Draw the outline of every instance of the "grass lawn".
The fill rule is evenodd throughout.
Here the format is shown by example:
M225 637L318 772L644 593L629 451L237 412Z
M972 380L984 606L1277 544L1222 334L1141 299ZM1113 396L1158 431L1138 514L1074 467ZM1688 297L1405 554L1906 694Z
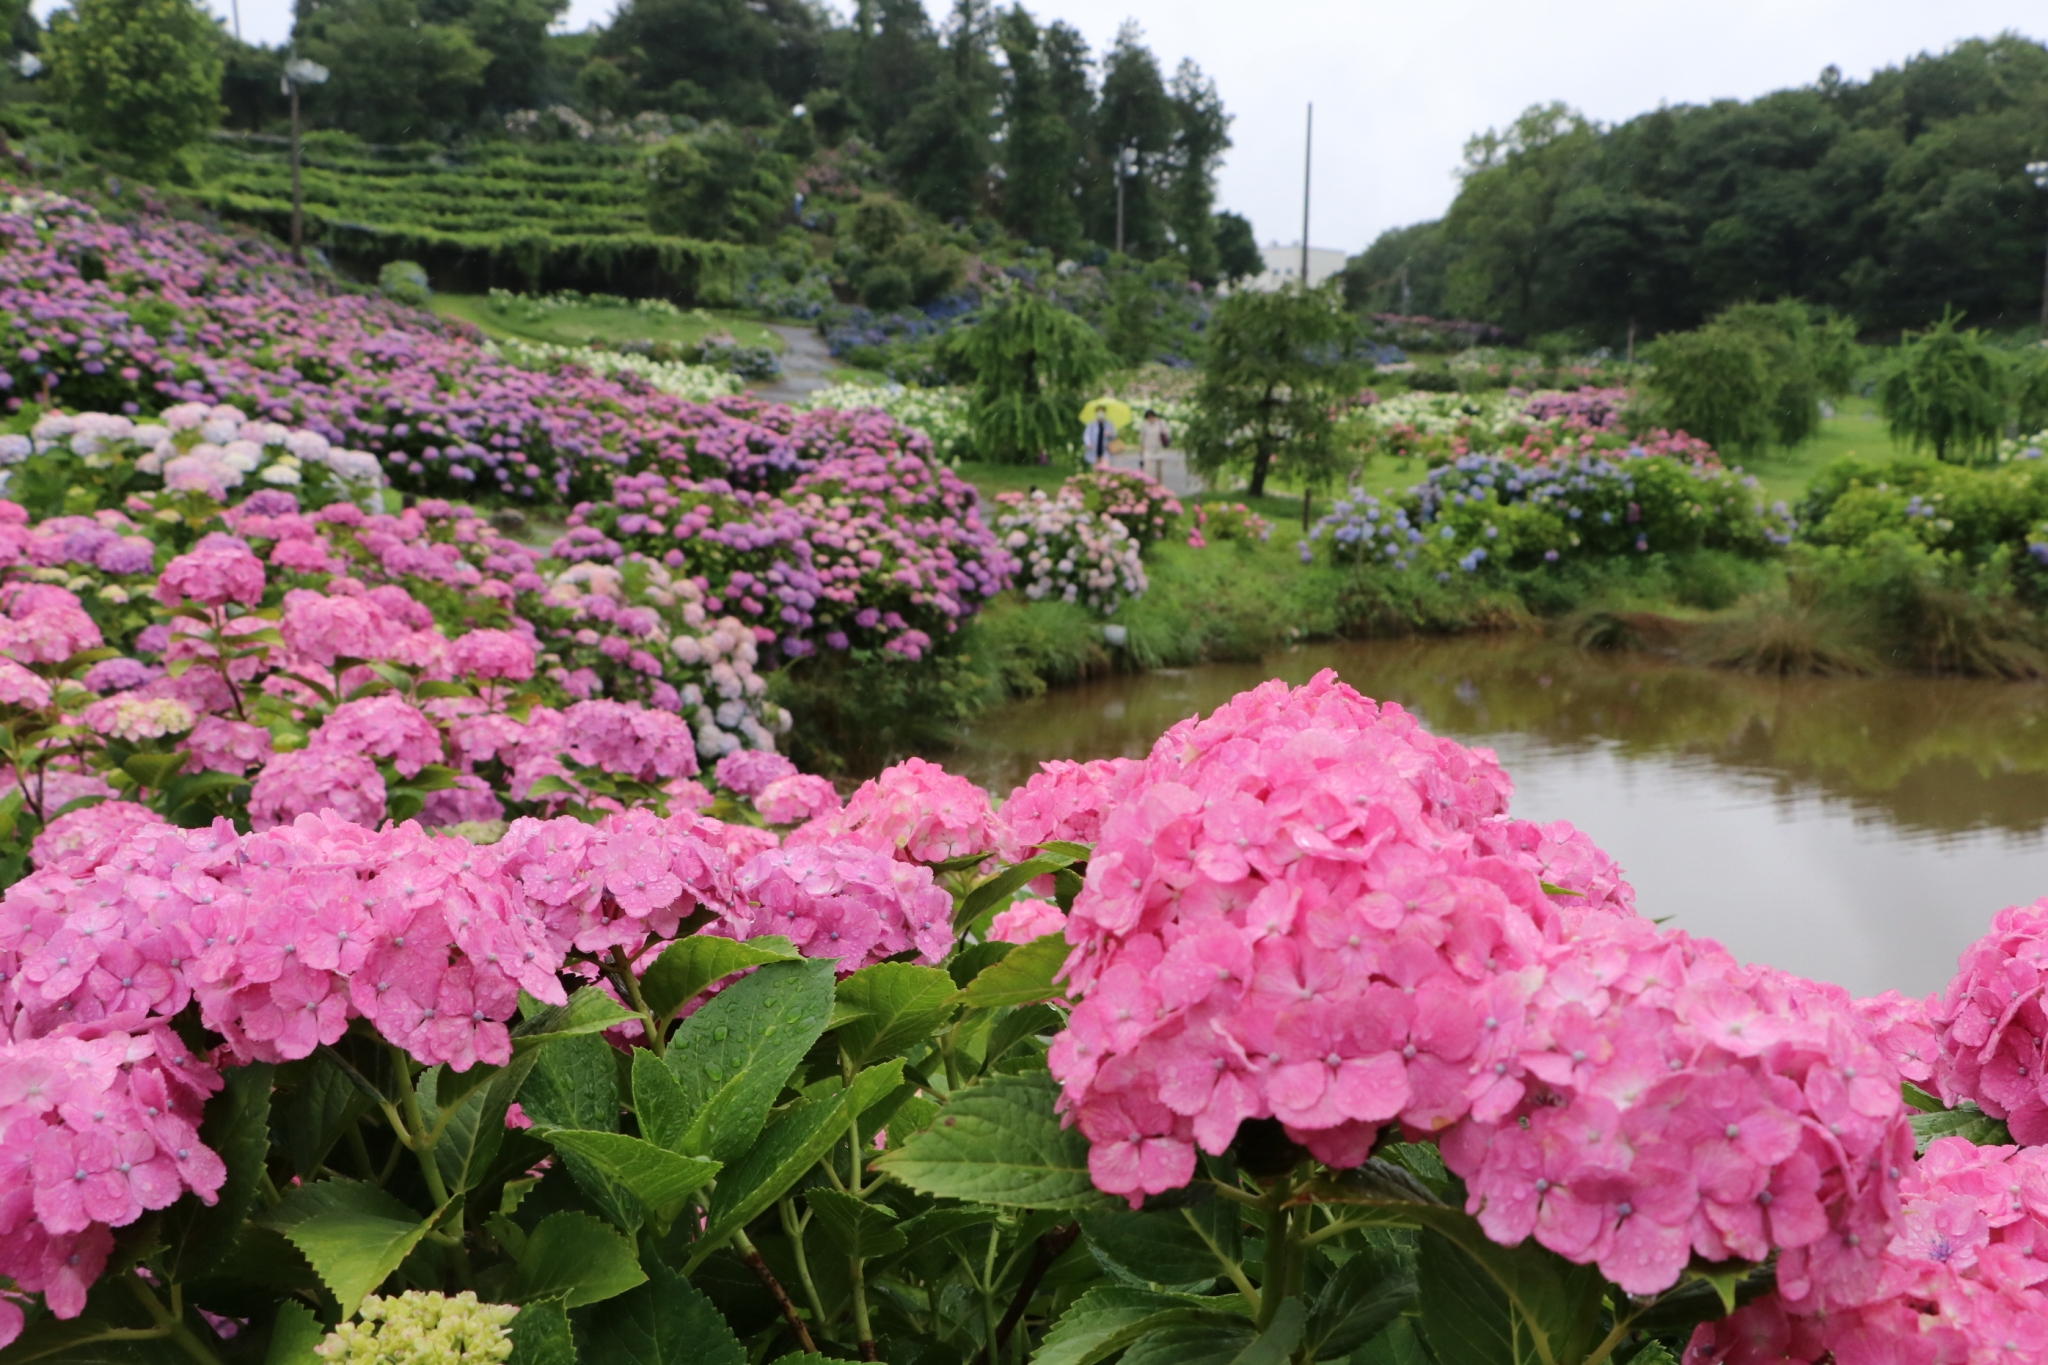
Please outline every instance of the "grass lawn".
M472 323L490 336L564 345L611 344L631 340L661 341L681 345L691 344L712 332L728 332L742 345L768 347L779 353L785 347L782 338L759 322L737 314L700 310L678 316L643 311L630 305L583 304L548 310L535 318L522 317L518 308L502 313L491 310L487 296L437 293L433 302L434 311Z

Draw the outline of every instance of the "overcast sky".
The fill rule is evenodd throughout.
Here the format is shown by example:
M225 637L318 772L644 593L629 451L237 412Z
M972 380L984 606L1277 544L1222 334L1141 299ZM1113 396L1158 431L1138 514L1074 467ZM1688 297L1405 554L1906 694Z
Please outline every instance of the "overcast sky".
M1939 51L1960 39L2015 29L2038 38L2048 33L2048 10L2040 0L1586 0L1559 6L1516 0L1433 0L1424 4L1320 0L1040 0L1032 7L1042 22L1061 17L1079 26L1099 53L1126 17L1137 19L1167 72L1190 55L1214 77L1236 122L1220 181L1221 204L1250 218L1261 240L1300 240L1303 121L1307 101L1316 102L1315 184L1311 240L1356 252L1381 230L1439 215L1450 200L1463 142L1476 131L1505 124L1528 105L1560 98L1600 121L1619 121L1659 105L1751 96L1812 81L1831 62L1853 79L1922 51ZM243 35L253 42L280 42L289 30L291 0L240 0ZM569 28L606 20L618 0L571 0ZM226 19L232 0L205 0ZM942 19L948 0L924 0Z

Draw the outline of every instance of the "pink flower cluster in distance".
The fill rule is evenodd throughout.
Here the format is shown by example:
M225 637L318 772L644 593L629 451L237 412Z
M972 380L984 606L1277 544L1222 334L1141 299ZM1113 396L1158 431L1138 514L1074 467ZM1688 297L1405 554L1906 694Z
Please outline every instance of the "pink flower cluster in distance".
M1489 754L1429 736L1399 707L1368 702L1326 672L1299 690L1274 681L1166 732L1103 825L1067 930L1069 990L1080 1002L1049 1056L1068 1111L1089 1139L1095 1184L1134 1201L1188 1183L1198 1149L1221 1153L1247 1119L1271 1119L1328 1165L1359 1165L1389 1121L1436 1140L1488 1236L1503 1244L1535 1241L1641 1295L1670 1287L1695 1252L1708 1260L1777 1258L1780 1294L1804 1311L1866 1301L1876 1292L1882 1239L1912 1142L1894 1069L1843 992L1734 962L1723 950L1636 919L1614 867L1575 831L1507 821L1508 781Z

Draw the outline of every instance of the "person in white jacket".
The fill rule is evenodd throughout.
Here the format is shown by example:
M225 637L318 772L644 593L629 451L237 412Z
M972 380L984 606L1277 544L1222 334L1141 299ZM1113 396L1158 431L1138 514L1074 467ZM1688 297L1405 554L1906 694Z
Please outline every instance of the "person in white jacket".
M1166 454L1171 446L1171 434L1167 422L1154 410L1146 409L1138 427L1142 472L1156 481L1164 481Z

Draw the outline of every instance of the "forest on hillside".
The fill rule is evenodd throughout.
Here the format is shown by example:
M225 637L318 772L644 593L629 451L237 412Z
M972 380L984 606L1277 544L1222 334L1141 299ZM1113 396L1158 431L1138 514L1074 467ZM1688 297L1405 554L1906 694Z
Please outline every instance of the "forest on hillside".
M717 123L758 131L761 142L798 162L853 141L877 154L891 181L914 206L948 222L989 218L1022 240L1070 256L1117 242L1116 159L1126 152L1122 243L1136 259L1179 256L1194 279L1216 280L1233 245L1240 263L1251 236L1242 221L1225 221L1218 245L1213 173L1229 142L1230 119L1213 82L1191 58L1169 68L1127 24L1107 51L1094 53L1076 27L979 0L959 0L944 23L935 26L917 0L861 0L846 20L798 0L627 0L610 25L574 34L550 34L562 0L301 0L295 34L300 53L332 69L332 81L306 95L308 122L374 143L457 142L518 136L530 141L633 141ZM222 89L227 129L275 132L287 115L278 83L286 53L227 41Z
M1745 100L1665 107L1611 126L1598 125L1561 103L1532 108L1508 128L1479 134L1468 143L1457 197L1443 218L1386 232L1354 259L1347 274L1347 295L1361 309L1480 318L1526 336L1569 332L1577 342L1622 345L1632 328L1645 335L1694 325L1737 301L1794 297L1841 311L1871 333L1925 325L1952 307L1975 326L2023 325L2039 316L2048 226L2048 193L2036 187L2024 167L2048 156L2048 46L2008 33L1912 58L1858 82L1829 66L1813 84Z

